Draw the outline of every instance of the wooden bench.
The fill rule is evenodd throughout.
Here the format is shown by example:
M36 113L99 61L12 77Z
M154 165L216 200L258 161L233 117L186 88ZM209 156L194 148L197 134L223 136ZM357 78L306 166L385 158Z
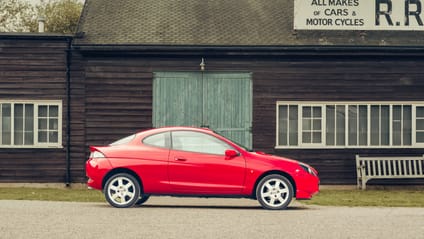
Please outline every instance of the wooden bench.
M423 168L424 164L424 156L410 157L399 157L395 156L381 157L362 157L356 154L357 180L357 185L358 189L366 190L366 183L371 179L387 179L410 178L424 178Z

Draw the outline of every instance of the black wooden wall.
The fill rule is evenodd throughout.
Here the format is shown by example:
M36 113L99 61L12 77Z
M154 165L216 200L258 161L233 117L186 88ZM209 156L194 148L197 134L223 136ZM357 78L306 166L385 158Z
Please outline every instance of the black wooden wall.
M304 161L317 168L323 184L351 184L356 183L355 154L398 155L419 155L424 153L424 149L279 149L275 149L276 119L276 101L423 101L424 97L421 93L424 89L424 62L419 57L386 54L380 55L354 55L346 56L342 54L324 55L312 54L305 56L219 56L215 55L202 55L206 62L206 71L245 71L253 73L253 144L255 149ZM136 131L152 127L152 85L153 71L199 71L200 56L127 56L122 54L98 55L90 53L86 55L86 145L105 144Z
M67 107L66 96L66 68L67 57L66 53L69 37L41 37L33 38L29 36L22 36L18 37L10 36L0 36L0 99L13 101L18 100L23 100L31 102L33 100L62 100L63 113ZM0 182L64 182L66 178L66 173L65 148L40 149L0 148ZM67 121L65 112L63 118L63 122ZM66 126L62 125L63 133ZM63 144L65 147L65 140Z
M67 142L66 137L67 107L66 86L67 80L66 69L70 66L70 161L69 170L71 182L86 182L84 165L87 158L89 145L104 145L135 132L152 127L152 87L153 73L163 71L200 71L200 63L202 56L206 63L206 71L235 71L251 72L253 76L253 143L254 149L292 158L307 162L318 169L323 184L355 184L355 154L396 155L417 155L424 154L424 148L407 149L275 149L276 129L276 101L424 101L424 62L420 54L408 54L400 52L366 53L345 54L341 52L328 54L312 51L307 54L253 54L242 52L231 53L201 52L165 52L157 53L84 51L75 46L69 56L68 45L69 37L8 37L0 36L0 99L11 100L62 100L63 104L63 149L34 149L0 148L0 182L65 182L67 174L66 153ZM72 60L67 66L67 57Z

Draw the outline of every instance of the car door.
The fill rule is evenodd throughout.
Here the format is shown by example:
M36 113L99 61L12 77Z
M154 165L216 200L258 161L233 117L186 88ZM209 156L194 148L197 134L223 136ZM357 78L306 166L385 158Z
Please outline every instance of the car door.
M225 158L225 151L228 149L234 149L230 145L214 136L204 133L192 131L174 131L171 133L172 143L172 148L170 153L168 170L171 190L176 193L191 194L209 194L214 195L237 194L241 192L244 183L245 173L245 160L242 156L238 156L230 158Z

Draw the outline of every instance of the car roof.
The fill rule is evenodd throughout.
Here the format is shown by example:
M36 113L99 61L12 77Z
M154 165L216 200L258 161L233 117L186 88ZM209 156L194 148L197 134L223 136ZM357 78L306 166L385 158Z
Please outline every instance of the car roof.
M186 126L168 126L166 127L162 127L154 128L142 131L137 133L138 134L151 134L163 132L172 131L178 131L185 130L192 131L205 132L209 133L213 132L211 129L207 128L192 127Z

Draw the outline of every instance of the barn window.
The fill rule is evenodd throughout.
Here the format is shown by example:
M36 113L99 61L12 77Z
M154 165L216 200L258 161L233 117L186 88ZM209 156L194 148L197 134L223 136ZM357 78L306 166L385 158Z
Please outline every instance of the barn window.
M421 107L416 107L416 142L419 143L424 143L424 106L419 106Z
M424 142L424 106L419 103L399 103L355 102L346 103L338 102L333 102L329 103L321 102L303 102L299 103L291 102L277 102L277 133L276 148L283 148L291 147L296 148L331 148L396 147L414 147L423 146Z
M61 147L61 101L21 102L4 102L0 101L0 147L11 147L9 148L20 147L28 148L35 147Z

